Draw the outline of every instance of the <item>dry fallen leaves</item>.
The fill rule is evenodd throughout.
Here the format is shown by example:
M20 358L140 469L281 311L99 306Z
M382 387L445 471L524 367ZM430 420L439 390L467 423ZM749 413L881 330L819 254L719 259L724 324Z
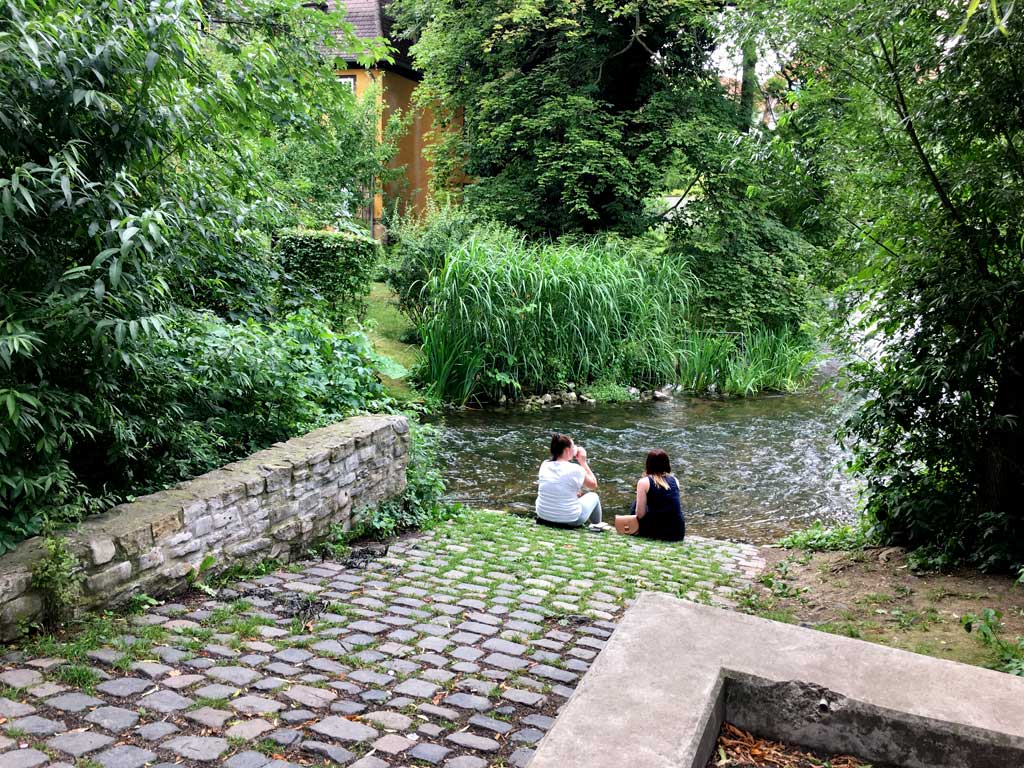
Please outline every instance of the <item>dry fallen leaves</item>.
M797 747L759 738L728 723L724 723L718 740L717 757L714 761L714 765L726 768L733 766L752 766L756 768L811 768L824 765L826 761L814 754L806 752ZM869 764L850 756L842 755L827 758L827 765L831 768L872 768Z

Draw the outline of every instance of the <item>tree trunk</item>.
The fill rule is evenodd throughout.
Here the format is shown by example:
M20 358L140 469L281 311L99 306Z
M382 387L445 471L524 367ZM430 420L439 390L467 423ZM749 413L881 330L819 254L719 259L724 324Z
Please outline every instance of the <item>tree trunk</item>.
M748 132L752 126L754 115L755 92L758 86L756 71L757 55L756 42L751 36L743 41L741 48L742 52L742 75L739 105L738 124L739 130L744 133Z

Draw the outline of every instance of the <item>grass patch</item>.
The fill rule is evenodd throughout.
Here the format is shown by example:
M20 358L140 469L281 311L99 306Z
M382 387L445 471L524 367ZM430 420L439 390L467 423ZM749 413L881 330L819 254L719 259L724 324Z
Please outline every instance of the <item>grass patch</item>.
M803 530L792 533L779 541L779 545L788 549L800 549L808 551L847 551L865 548L873 543L868 524L863 520L858 523L826 527L821 521L815 521L813 525Z
M91 693L100 679L96 671L87 666L79 664L69 664L57 667L51 674L54 679L87 693Z
M367 307L365 332L377 352L393 360L410 372L420 363L421 355L419 347L413 340L415 328L399 309L396 296L390 288L383 283L376 282L371 285L371 289L367 297ZM391 378L382 376L382 380L389 393L400 402L417 400L421 399L406 378Z

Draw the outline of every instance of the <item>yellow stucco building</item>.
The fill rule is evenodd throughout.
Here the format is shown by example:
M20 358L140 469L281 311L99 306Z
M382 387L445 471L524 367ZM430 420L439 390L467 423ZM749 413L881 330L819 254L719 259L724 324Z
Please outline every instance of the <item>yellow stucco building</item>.
M417 107L413 104L413 95L421 76L414 68L408 53L408 43L392 39L386 0L332 0L327 4L330 10L344 10L348 21L354 25L356 35L362 38L385 38L396 48L394 63L382 63L369 68L360 67L352 57L348 68L337 72L339 81L350 85L358 97L363 97L375 83L377 98L384 102L377 134L382 136L384 127L391 116L397 112L411 115L398 142L397 153L392 161L393 167L403 167L403 173L394 181L374 190L372 210L362 212L379 240L384 234L381 219L386 208L396 207L403 214L421 214L426 210L429 194L431 165L424 153L433 124L433 117L429 109Z

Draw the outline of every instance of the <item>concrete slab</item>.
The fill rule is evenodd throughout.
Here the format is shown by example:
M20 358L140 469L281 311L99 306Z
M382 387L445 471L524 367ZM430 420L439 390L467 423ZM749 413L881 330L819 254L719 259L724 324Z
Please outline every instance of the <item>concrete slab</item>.
M683 601L663 594L644 593L627 613L534 756L530 768L563 768L567 765L585 765L591 768L703 768L730 699L741 720L761 708L761 727L776 731L762 735L813 741L815 734L840 746L859 732L898 751L901 765L920 768L1024 765L1024 679L1013 676ZM940 761L924 747L930 744L951 744L941 750ZM807 715L808 695L819 713ZM791 680L813 685L779 686ZM865 754L865 758L882 762L878 756Z

